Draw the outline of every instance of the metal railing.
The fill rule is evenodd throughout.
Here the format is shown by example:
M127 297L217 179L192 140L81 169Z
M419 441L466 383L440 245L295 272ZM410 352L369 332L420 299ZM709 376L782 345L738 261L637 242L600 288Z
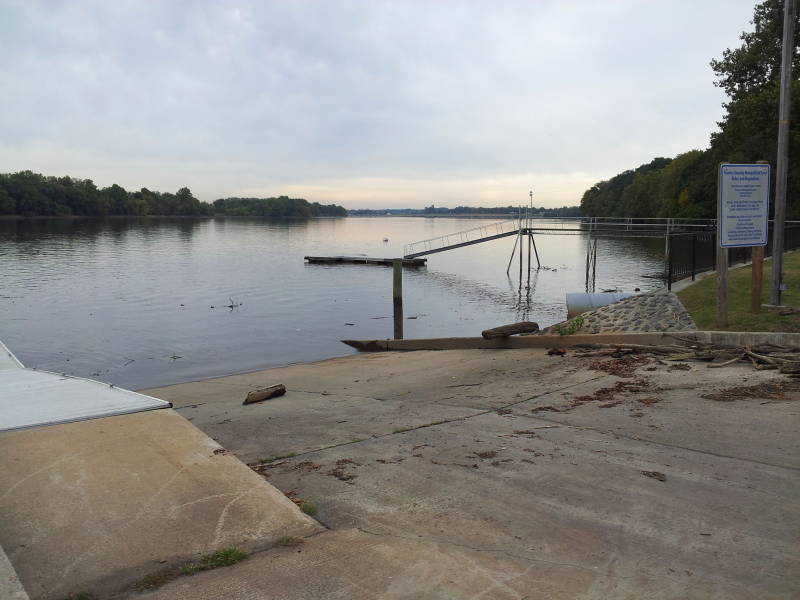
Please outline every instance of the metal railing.
M403 254L406 257L422 252L432 252L447 247L493 237L504 234L510 234L518 231L520 224L520 219L507 219L461 231L452 233L404 245Z
M591 232L593 235L604 236L611 234L615 236L625 235L635 237L660 237L677 232L698 231L713 231L716 227L716 219L631 218L595 217L542 217L523 216L516 218L508 219L404 245L403 253L405 257L434 252L451 247L456 247L515 233L520 230L553 234L579 234Z
M674 281L690 278L694 281L697 274L707 271L713 271L716 267L716 254L719 250L717 240L716 231L673 234L671 237L670 252L667 258L667 272L663 275L669 289ZM800 248L800 221L786 221L784 232L784 250L790 250ZM752 255L752 247L737 247L728 249L730 265L750 263ZM770 219L768 237L770 241L765 248L765 256L770 257L772 253L772 230L774 223Z

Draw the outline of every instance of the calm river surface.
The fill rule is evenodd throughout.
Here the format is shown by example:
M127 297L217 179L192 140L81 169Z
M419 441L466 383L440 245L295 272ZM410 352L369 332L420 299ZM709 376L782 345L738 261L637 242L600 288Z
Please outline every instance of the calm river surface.
M382 257L401 256L403 244L475 227L492 220L400 217L348 218L301 221L231 219L0 220L0 339L28 366L90 377L135 389L350 354L352 350L338 340L392 337L391 268L370 266L324 266L304 264L303 255L364 255ZM535 320L543 327L565 319L565 291L584 291L586 238L580 235L538 236L537 245L544 269L532 272L529 295L519 284L518 267L512 267L510 279L505 273L514 238L507 238L429 256L427 268L404 271L405 337L478 336L483 329L520 320ZM656 240L600 240L596 289L656 289L661 282L644 276L661 270L663 242ZM230 299L241 306L229 310Z

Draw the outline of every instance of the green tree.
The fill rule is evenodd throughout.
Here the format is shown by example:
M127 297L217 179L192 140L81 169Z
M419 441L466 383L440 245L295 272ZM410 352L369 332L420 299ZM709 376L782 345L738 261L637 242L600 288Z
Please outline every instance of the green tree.
M754 31L741 33L742 46L725 50L720 59L711 61L711 66L717 78L715 84L727 92L728 100L724 105L726 111L717 131L711 134L709 149L702 151L694 150L677 156L674 161L657 166L651 163L649 167L663 170L658 174L644 174L641 167L635 171L625 171L607 181L600 182L585 192L580 204L585 215L610 216L714 217L716 213L717 170L719 162L739 162L746 163L765 160L775 167L777 154L778 109L783 21L783 0L766 0L756 5L752 22ZM800 12L795 27L792 91L794 100L790 117L787 215L791 218L800 218L800 81L797 76L800 71Z
M777 138L783 19L783 0L766 0L755 7L752 23L755 30L739 35L743 45L732 50L725 50L721 59L710 62L718 79L716 85L724 89L729 98L723 120L718 123L720 130L712 134L710 151L714 162L753 162L766 159L774 168L777 160ZM789 146L790 159L787 194L787 216L794 217L800 216L800 174L797 166L800 162L800 82L797 76L800 71L800 11L795 26L792 88L793 104L790 117Z
M109 213L118 215L129 214L128 198L128 194L124 188L114 183L113 185L102 190L102 195L104 196L109 207Z
M11 196L4 187L0 187L0 214L14 214L16 211L16 200L13 198Z

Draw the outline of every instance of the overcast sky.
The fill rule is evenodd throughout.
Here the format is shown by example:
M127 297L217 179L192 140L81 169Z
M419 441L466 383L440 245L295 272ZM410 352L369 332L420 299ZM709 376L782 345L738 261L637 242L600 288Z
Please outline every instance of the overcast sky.
M535 205L577 204L589 185L652 159L704 147L722 114L723 93L714 86L709 61L739 43L738 34L748 28L755 2L736 0L435 1L323 0L316 1L82 0L64 1L0 0L0 173L23 170L93 179L98 184L172 191L187 185L202 201L231 196L288 195L350 208L520 204L533 188Z

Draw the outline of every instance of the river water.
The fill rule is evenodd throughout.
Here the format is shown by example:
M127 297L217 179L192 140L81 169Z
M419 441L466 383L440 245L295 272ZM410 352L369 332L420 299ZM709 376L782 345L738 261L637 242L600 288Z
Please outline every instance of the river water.
M135 389L351 354L340 339L371 339L392 337L392 270L385 267L349 265L305 265L303 255L334 255L401 256L403 244L475 227L494 220L398 217L347 218L298 221L230 218L206 219L0 220L0 339L28 366L89 377ZM586 238L581 235L537 236L537 249L543 266L520 284L516 262L509 278L505 272L515 238L511 237L429 256L427 268L404 271L405 337L475 336L487 328L522 320L535 320L543 327L565 319L565 291L585 291ZM661 281L647 277L663 268L663 241L639 239L602 240L598 248L596 289L648 290L660 287Z

